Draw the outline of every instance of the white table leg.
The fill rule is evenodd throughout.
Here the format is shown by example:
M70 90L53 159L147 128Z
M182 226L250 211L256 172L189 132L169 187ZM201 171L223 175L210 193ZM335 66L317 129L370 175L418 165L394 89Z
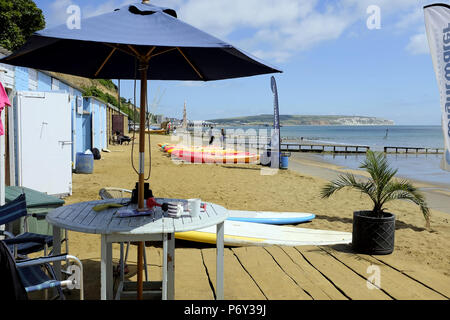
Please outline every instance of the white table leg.
M112 255L112 243L108 243L106 239L106 235L102 234L101 237L101 300L111 300L113 297L113 292Z
M52 226L53 230L53 255L57 255L61 254L61 231L60 227ZM54 269L57 279L61 279L62 274L61 273L61 262L59 261L54 263Z
M216 264L216 300L224 300L224 222L217 224L216 229L216 253L217 257Z
M168 234L164 232L163 237L163 264L162 285L162 300L167 300L167 291L168 265Z
M167 271L168 274L167 279L167 299L170 300L174 300L175 292L175 285L174 287L175 281L174 277L175 255L175 234L173 233L168 235L169 238L168 243L168 262L167 266L168 270Z

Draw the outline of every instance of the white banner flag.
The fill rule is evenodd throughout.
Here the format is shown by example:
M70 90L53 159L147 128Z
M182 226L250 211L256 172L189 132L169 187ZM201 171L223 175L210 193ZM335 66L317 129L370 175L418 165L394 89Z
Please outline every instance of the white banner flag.
M278 94L276 82L274 75L271 78L271 88L274 95L274 125L273 130L271 136L271 151L272 149L271 158L271 168L278 169L280 165L280 147L281 149L280 140L281 140L280 135L280 124L279 113Z
M433 4L424 7L425 23L428 41L432 58L434 68L440 93L440 97L442 112L442 124L444 135L445 150L442 162L442 168L450 172L450 6L445 4Z

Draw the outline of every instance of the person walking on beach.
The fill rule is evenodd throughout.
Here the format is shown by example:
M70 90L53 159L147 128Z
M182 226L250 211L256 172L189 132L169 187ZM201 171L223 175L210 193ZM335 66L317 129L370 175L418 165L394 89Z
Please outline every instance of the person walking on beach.
M223 127L221 130L221 141L223 149L225 150L225 138L226 140L225 131Z
M215 136L214 138L213 131L213 127L211 126L209 130L209 139L210 137L209 141L209 145L211 145L213 143Z

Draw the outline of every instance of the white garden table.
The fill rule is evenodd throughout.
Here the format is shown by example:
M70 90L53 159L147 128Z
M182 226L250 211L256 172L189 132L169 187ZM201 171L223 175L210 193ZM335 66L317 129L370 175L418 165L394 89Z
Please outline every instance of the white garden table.
M157 206L153 214L145 216L123 218L118 216L117 212L118 208L110 208L97 212L92 209L99 204L116 203L127 204L131 199L116 199L100 200L78 203L57 208L51 211L46 217L47 221L53 225L54 247L54 254L60 254L60 247L61 229L66 229L74 231L101 235L101 300L113 299L112 243L118 242L163 241L163 263L162 294L162 300L174 299L174 282L175 232L191 231L215 225L217 234L216 249L217 256L216 261L216 285L217 291L216 296L218 300L224 299L224 282L223 278L224 270L223 264L224 250L224 222L228 214L227 210L221 206L206 202L206 210L201 212L198 217L192 218L187 213L178 218L171 218ZM175 202L180 199L154 198L158 203ZM129 204L128 208L136 208L137 204ZM123 285L122 281L118 291L120 291ZM60 272L58 266L56 266L57 272Z

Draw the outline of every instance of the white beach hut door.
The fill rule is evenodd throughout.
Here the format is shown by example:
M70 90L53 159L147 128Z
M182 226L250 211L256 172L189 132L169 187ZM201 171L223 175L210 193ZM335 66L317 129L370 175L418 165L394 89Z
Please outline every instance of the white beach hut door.
M52 195L70 195L72 191L72 176L71 155L72 151L71 112L71 106L68 93L44 92L18 92L16 137L17 155L17 171L18 185L30 188Z

